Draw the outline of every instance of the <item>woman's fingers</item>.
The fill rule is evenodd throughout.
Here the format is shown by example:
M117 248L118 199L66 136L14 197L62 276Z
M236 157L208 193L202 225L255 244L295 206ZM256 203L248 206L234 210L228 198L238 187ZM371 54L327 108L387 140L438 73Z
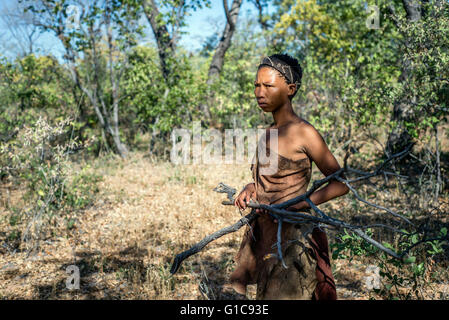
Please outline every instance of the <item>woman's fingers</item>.
M244 201L245 197L246 196L241 194L236 198L235 203L235 205L239 207L240 210L244 210L246 209L246 205Z
M234 202L234 205L238 207L240 210L241 208L239 200L239 197L237 197Z
M240 199L240 203L243 210L247 209L246 208L245 198L243 195Z
M245 210L247 207L251 199L252 195L248 190L244 190L235 198L234 205L236 206L241 210Z
M248 205L250 201L250 197L251 198L249 193L247 193L245 200L246 201L246 205Z
M239 209L240 207L238 200L238 196L234 201L234 206L237 206Z

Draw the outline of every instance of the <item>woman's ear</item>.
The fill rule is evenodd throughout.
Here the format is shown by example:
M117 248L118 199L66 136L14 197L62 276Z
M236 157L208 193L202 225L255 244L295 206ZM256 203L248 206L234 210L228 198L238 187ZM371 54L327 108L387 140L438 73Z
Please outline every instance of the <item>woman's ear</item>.
M295 94L296 90L296 84L292 83L294 84L288 84L288 96L293 96Z

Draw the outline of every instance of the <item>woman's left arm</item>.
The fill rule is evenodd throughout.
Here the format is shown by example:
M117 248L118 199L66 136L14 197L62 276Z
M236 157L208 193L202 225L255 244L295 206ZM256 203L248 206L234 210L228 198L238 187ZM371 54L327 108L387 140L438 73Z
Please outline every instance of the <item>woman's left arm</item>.
M334 156L329 149L326 143L318 131L311 125L306 125L298 128L296 133L302 137L301 141L305 141L304 148L311 160L316 164L319 169L326 177L337 171L341 168ZM323 203L343 195L349 192L349 188L345 184L335 180L331 180L326 186L313 192L309 197L312 202L316 205ZM286 209L288 210L295 211L310 208L310 206L307 202L303 201ZM345 179L344 175L341 176Z

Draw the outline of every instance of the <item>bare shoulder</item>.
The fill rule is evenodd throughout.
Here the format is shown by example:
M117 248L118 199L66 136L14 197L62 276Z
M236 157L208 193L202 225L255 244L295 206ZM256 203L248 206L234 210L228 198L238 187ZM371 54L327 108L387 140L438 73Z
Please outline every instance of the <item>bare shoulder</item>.
M307 121L302 119L301 121L296 122L292 123L289 129L290 133L295 135L298 136L298 135L307 139L317 139L321 138L321 135L315 127Z
M296 137L297 145L297 149L310 155L312 155L314 150L322 150L327 147L325 142L322 136L318 130L311 124L308 121L304 120L303 121L292 124L290 128L289 132L292 136Z
M299 118L289 124L285 129L285 135L287 139L289 145L288 149L290 150L289 153L294 157L296 157L304 153L308 154L309 145L311 141L315 139L316 134L320 135L311 124L305 120ZM292 155L295 154L296 156Z

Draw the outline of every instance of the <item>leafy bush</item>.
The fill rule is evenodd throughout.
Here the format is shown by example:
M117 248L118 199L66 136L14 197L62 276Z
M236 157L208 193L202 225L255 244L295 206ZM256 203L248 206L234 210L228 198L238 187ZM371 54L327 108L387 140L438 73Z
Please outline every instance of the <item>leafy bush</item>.
M58 220L71 221L71 214L85 207L92 201L95 194L98 190L96 184L99 180L98 176L89 174L83 169L80 174L75 174L73 180L69 184L69 178L72 174L72 164L69 159L69 154L86 147L88 143L80 144L77 139L67 138L67 127L73 123L71 119L64 119L52 126L42 117L34 125L26 126L19 132L17 139L6 142L1 142L0 146L1 156L0 161L2 174L12 179L14 183L19 184L24 187L23 204L20 208L11 209L10 225L20 227L21 240L25 243L28 250L37 249L40 241L49 232L52 226L57 226Z
M369 288L375 293L385 299L425 299L424 293L430 287L431 283L437 283L445 279L445 275L440 275L435 267L438 261L444 254L444 247L448 247L447 227L443 227L434 235L425 235L418 233L410 233L405 230L401 230L402 234L395 240L396 245L386 242L382 244L389 249L404 251L403 259L399 260L382 253L374 246L366 242L357 235L346 231L342 234L337 236L337 241L330 244L333 259L346 259L350 261L356 256L363 257L370 257L370 260L376 261L379 272L381 286L377 288ZM368 229L367 234L371 236L373 232Z

